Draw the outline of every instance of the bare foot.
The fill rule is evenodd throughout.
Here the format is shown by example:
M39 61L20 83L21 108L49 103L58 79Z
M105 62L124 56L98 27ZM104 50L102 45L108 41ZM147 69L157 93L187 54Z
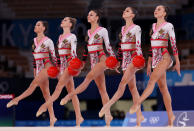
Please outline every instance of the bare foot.
M105 119L106 125L107 126L109 127L111 122L113 119L112 115L105 115Z
M173 114L172 117L170 117L168 121L168 125L169 127L173 127L174 119L175 121L175 116Z
M54 127L54 125L57 120L58 119L54 117L53 119L50 119L50 127Z
M76 126L80 127L80 125L84 120L82 116L81 116L77 118L76 121Z
M69 94L67 95L61 100L60 105L65 105L71 98L73 96Z
M110 110L110 106L109 108L107 104L103 106L99 113L99 116L100 118L104 116L104 113L105 115L107 111Z
M138 117L136 123L137 121L137 127L140 127L141 126L141 122L144 121L144 116L142 114L138 120Z
M11 100L6 106L8 107L6 108L9 108L15 105L18 105L19 99L18 101L16 97L15 99Z
M36 117L39 117L42 113L47 111L47 108L46 104L43 104L39 109L36 114Z
M140 107L140 105L138 104L132 104L134 105L130 108L129 113L132 114L136 112L137 112L137 111Z

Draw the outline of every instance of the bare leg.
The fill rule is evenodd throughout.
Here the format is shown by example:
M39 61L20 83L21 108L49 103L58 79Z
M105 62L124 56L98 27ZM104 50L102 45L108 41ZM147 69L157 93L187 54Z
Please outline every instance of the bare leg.
M36 88L39 84L41 82L45 80L45 76L47 76L46 69L43 69L34 79L31 83L28 89L26 90L19 96L10 101L7 105L7 109L8 108L14 105L17 105L19 101L29 96L34 92Z
M130 112L132 115L135 111L136 113L139 107L140 109L140 104L152 93L155 86L155 84L166 71L166 70L168 67L170 63L170 56L165 57L167 56L165 56L157 66L152 73L150 77L150 79L148 83L147 87L144 91L142 95L138 101L139 102L132 104L134 105L130 108Z
M127 83L133 78L134 78L135 71L136 71L135 67L131 64L130 64L124 74L118 88L116 92L109 102L105 105L103 107L99 113L100 118L101 117L108 111L109 111L111 106L119 99L120 99L120 96L121 98L125 90Z
M79 94L83 92L85 89L86 91L86 89L92 80L93 80L102 73L103 73L106 68L105 64L103 62L99 62L101 63L96 64L92 70L88 73L84 81L72 92L67 95L62 99L60 104L63 105L67 103L71 98L72 100L73 95Z
M48 79L46 80L40 84L40 87L43 94L43 96L46 102L48 100L50 96L49 85L49 80ZM57 120L54 114L53 105L54 104L50 104L48 107L48 110L50 118L50 126L54 126L54 125Z
M61 76L59 80L55 90L51 97L40 107L36 114L37 117L47 110L48 106L54 102L59 96L61 92L65 85L68 85L66 84L70 82L68 81L72 79L72 76L68 74L68 72L67 68Z
M131 93L133 99L133 103L136 103L138 100L140 96L139 95L136 85L136 79L134 74L134 77L132 78L133 79L128 82L129 89ZM144 116L143 116L140 108L139 108L136 113L137 118L136 122L137 124L137 126L141 126L141 122L144 120Z
M164 73L158 81L157 83L158 83L160 91L163 97L163 99L165 106L168 116L169 122L168 120L168 125L171 126L173 126L173 123L175 119L175 117L172 110L171 99L170 93L169 93L166 80L166 73Z
M75 111L76 117L76 125L79 126L80 126L80 125L83 121L84 120L81 114L80 109L80 105L77 95L74 95L72 98L72 103ZM74 87L73 76L68 83L66 87L68 92L69 93L70 93L75 90Z
M95 82L98 88L102 101L103 105L104 105L109 101L109 97L106 90L105 77L103 72L102 74L97 77L96 76ZM109 126L110 126L110 122L111 122L113 118L110 112L110 109L109 111L105 113L105 117L106 125Z

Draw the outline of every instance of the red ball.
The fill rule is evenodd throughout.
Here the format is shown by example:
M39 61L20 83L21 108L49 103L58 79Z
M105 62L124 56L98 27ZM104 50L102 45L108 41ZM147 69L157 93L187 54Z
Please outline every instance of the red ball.
M59 71L57 67L53 66L52 66L48 68L47 71L48 76L52 78L56 78L57 74L58 76Z
M117 66L118 62L118 61L115 57L111 56L107 58L105 62L107 67L111 69L113 69Z
M80 69L82 66L82 61L80 59L76 58L75 58L71 60L69 64L70 67L71 65L71 68L76 69Z
M135 56L132 61L133 65L138 68L140 68L144 67L145 63L145 60L143 56Z
M68 70L69 74L73 76L77 76L78 75L80 71L78 70L73 69L70 65L68 68Z

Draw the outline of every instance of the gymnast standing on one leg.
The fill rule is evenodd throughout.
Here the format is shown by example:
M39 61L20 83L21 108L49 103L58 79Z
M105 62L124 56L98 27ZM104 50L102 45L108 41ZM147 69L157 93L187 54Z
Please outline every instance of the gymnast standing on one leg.
M40 88L46 101L48 100L50 96L49 85L49 77L47 73L48 68L54 65L55 67L57 64L57 59L55 55L55 51L53 41L45 35L45 33L48 27L48 23L45 21L38 21L35 26L34 28L34 32L38 35L34 39L32 46L34 58L34 75L35 77L31 83L28 89L25 91L19 96L15 98L7 104L7 108L12 107L10 106L17 105L18 103L18 102L32 94L39 85ZM57 119L55 117L52 104L51 103L48 107L48 109L50 117L50 126L53 126ZM50 60L49 54L51 54L52 60Z
M178 51L176 45L175 35L174 28L172 24L166 21L166 18L168 14L168 9L167 7L163 5L158 5L160 6L157 6L154 12L154 15L157 20L157 23L154 23L152 27L151 41L152 53L152 57L149 57L147 69L147 74L151 76L150 77L147 87L144 91L143 93L136 103L131 107L130 112L130 113L134 113L135 112L140 108L140 104L152 93L156 82L157 82L158 85L161 93L163 97L163 99L168 116L168 124L169 126L173 126L173 122L175 119L172 109L171 101L171 97L168 90L166 79L166 70L170 67L172 66L172 60L169 53L167 49L168 47L168 41L170 40L174 56L176 61L176 65L174 67L174 71L175 69L180 77L180 64L178 55ZM153 72L151 74L151 61L152 63Z
M135 73L138 69L133 65L132 60L136 55L140 56L142 55L141 46L141 30L140 26L134 24L133 21L134 18L137 13L137 12L134 8L130 7L128 7L123 11L123 15L122 16L126 23L126 25L122 27L121 34L121 43L118 45L120 45L119 52L122 52L123 60L122 58L118 58L118 59L122 59L122 69L124 74L120 83L117 91L115 94L107 104L105 104L99 113L100 118L101 117L108 111L110 111L110 107L122 96L125 90L127 84L128 84L130 92L131 92L134 103L139 99L139 94L136 86L136 82ZM141 126L140 125L144 118L141 112L141 109L138 109L137 113L137 121L136 119L137 126Z

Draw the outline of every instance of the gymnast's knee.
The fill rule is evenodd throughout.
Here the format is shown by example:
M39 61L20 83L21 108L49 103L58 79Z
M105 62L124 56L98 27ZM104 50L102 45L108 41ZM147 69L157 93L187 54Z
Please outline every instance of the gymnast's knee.
M148 84L155 84L157 81L155 77L153 76L151 76L149 81Z
M129 81L125 78L121 80L120 85L126 85L128 82Z
M90 72L86 77L87 80L92 80L94 76L94 73L92 72Z

